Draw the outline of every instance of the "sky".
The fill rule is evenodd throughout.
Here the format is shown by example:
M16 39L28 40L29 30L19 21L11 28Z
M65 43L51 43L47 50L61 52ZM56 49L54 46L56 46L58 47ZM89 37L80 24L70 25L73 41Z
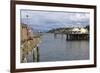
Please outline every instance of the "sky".
M46 11L32 10L21 10L21 23L22 23L30 25L33 29L33 30L42 31L46 31L57 28L61 28L65 27L63 28L68 27L83 27L87 25L89 25L90 20L89 17L90 19L90 14L86 12L71 12L57 11Z

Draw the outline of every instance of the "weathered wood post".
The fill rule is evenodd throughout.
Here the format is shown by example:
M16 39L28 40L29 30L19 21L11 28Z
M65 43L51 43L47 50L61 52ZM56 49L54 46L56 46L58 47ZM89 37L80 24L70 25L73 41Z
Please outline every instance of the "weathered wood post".
M34 49L33 47L33 62L38 62L39 60L39 51L37 45Z

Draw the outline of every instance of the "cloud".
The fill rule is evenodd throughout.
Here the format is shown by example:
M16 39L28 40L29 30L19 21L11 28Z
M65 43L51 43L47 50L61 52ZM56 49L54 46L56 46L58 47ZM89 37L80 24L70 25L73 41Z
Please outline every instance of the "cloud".
M83 13L85 14L81 13L75 13L77 14L74 13L73 17L71 14L70 19L70 20L75 21L85 21L89 20L89 14Z
M30 10L21 10L21 19L22 21L20 22L31 25L34 29L39 29L44 30L44 27L46 31L47 30L52 28L67 27L77 27L77 26L81 27L89 24L89 17L90 19L89 13L83 12L61 12L47 11L36 11L32 10L34 11ZM25 16L28 15L28 18Z

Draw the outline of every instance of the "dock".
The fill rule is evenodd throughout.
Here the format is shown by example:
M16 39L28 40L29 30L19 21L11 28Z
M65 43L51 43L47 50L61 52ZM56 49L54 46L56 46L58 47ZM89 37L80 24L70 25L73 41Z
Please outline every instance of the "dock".
M89 40L89 34L87 33L83 33L85 34L81 33L76 33L78 34L74 33L68 33L70 34L66 34L66 40Z
M69 41L71 41L78 40L76 41L81 40L89 40L89 33L54 33L54 37L58 36L57 35L57 34L61 34L62 36L65 35L66 36L66 40Z

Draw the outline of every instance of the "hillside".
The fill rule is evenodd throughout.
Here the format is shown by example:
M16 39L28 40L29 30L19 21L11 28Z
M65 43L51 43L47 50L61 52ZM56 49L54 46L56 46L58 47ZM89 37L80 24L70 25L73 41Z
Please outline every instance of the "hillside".
M48 33L66 33L70 31L70 30L74 28L55 28L57 29L52 29L47 32Z
M49 30L47 33L67 33L73 30L75 27L72 28L58 28ZM88 25L84 27L78 28L77 26L76 29L77 27L80 31L81 28L83 28L89 31L89 25Z

